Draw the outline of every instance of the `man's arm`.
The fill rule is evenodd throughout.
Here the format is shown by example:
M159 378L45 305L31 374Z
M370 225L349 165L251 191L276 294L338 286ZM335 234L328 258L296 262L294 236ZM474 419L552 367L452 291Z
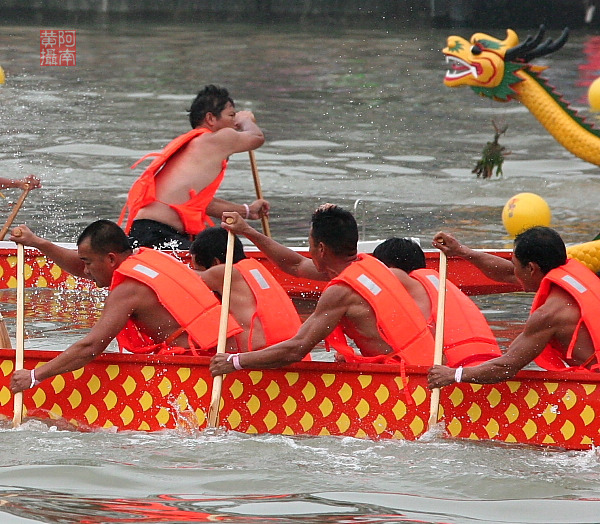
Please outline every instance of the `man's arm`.
M22 179L9 179L4 177L0 177L0 189L9 188L18 188L23 190L27 187L31 190L36 189L41 187L41 182L36 176L32 175L28 175Z
M225 212L223 215L222 227L238 235L243 235L259 248L279 269L293 276L311 279L321 281L329 281L328 276L318 271L311 259L304 256L284 246L253 228L237 213ZM227 217L233 219L233 223L230 224L226 222Z
M235 117L235 124L236 128L225 128L217 131L206 136L206 141L218 147L227 157L233 154L257 149L264 144L265 138L261 129L257 125L253 113L249 111L238 111Z
M350 290L343 286L333 286L324 292L318 302L314 312L302 325L296 335L292 338L267 348L260 350L244 353L238 356L241 367L245 369L266 369L282 367L301 360L321 341L329 335L341 320L348 308L347 304ZM213 376L229 373L235 371L233 360L227 360L229 356L225 354L218 354L211 359L210 370Z
M84 272L85 265L79 256L77 251L59 246L34 234L27 225L21 224L18 228L21 234L15 237L14 233L16 228L14 228L9 240L26 246L30 246L35 248L42 252L45 256L57 263L62 269L73 275L78 277L89 278Z
M73 344L55 358L35 369L35 378L40 381L56 375L79 369L91 361L104 351L110 342L124 327L128 319L133 313L136 307L136 295L128 285L124 283L113 290L107 297L103 311L98 321L86 336ZM31 387L31 379L30 370L15 371L11 379L11 389L14 393Z
M478 268L489 278L498 282L503 282L516 284L520 284L514 275L514 267L511 261L505 259L485 252L474 250L463 245L453 236L444 232L439 232L434 237L432 244L435 248L439 249L445 253L448 257L459 257L468 261Z
M255 220L268 215L270 210L270 205L268 201L263 199L258 199L249 204L238 204L222 199L215 197L207 206L206 211L209 216L221 219L224 212L236 212L243 216Z
M539 356L548 343L556 334L558 330L556 315L551 312L551 308L544 304L531 315L525 325L523 332L516 337L504 355L472 367L465 367L462 371L462 382L485 384L494 383L511 379L520 370ZM448 385L455 382L455 369L445 366L433 366L428 373L428 384L431 389Z

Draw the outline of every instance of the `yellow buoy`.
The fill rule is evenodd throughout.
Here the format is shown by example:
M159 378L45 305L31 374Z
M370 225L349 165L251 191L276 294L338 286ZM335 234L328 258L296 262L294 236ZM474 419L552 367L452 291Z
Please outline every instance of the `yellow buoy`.
M4 71L0 65L0 84L3 84L5 81L5 76Z
M588 89L588 100L590 107L593 111L600 111L600 77L592 82Z
M505 229L511 237L515 237L520 233L534 226L550 226L551 218L551 211L548 205L544 199L537 195L532 193L521 193L510 198L503 208L502 215L502 219Z

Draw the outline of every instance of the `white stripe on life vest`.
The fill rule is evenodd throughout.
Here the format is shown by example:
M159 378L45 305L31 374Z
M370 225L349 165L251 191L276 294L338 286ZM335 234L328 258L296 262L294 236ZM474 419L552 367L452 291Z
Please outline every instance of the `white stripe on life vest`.
M138 264L132 269L154 279L155 278L160 274L156 271L141 264Z
M562 277L563 282L564 281L570 285L576 290L580 293L583 293L587 291L587 287L585 287L582 283L571 276L570 275L566 275Z
M268 283L258 269L252 269L251 268L250 273L254 278L259 285L261 289L269 289L270 287Z
M433 275L427 275L427 277L439 292L439 279L437 276Z
M361 283L366 288L375 296L379 294L382 290L378 285L365 274L361 274L356 280Z

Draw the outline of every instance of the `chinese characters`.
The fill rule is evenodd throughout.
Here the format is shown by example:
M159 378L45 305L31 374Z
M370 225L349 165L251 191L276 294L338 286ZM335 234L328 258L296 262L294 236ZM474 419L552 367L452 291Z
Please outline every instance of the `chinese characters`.
M76 30L40 30L40 66L76 66Z

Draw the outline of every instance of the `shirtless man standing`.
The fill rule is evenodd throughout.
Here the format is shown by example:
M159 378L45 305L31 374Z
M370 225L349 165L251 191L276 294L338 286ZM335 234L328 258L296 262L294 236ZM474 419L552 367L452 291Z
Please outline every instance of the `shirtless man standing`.
M433 362L433 337L422 313L415 302L392 272L385 265L369 255L364 256L357 253L358 229L352 214L330 203L319 207L313 215L309 239L310 259L284 247L250 227L236 213L225 213L223 218L234 217L233 225L222 221L222 226L250 239L275 263L287 272L299 277L330 281L317 303L315 311L304 323L294 337L259 351L234 355L217 355L212 359L210 367L213 376L244 368L257 369L280 367L300 360L312 350L316 344L332 335L339 328L353 340L360 350L361 355L343 353L346 360L389 363L401 359L410 364L427 364Z
M213 85L209 85L199 92L190 109L189 115L192 131L178 137L168 144L161 153L145 156L157 156L131 188L119 221L120 226L127 215L125 231L142 246L172 249L188 249L194 236L212 223L209 216L220 218L224 211L236 211L247 218L256 220L269 212L269 203L259 198L250 204L237 204L214 197L224 177L228 159L232 154L256 149L264 143L264 136L250 111L236 112L234 104L227 90Z

